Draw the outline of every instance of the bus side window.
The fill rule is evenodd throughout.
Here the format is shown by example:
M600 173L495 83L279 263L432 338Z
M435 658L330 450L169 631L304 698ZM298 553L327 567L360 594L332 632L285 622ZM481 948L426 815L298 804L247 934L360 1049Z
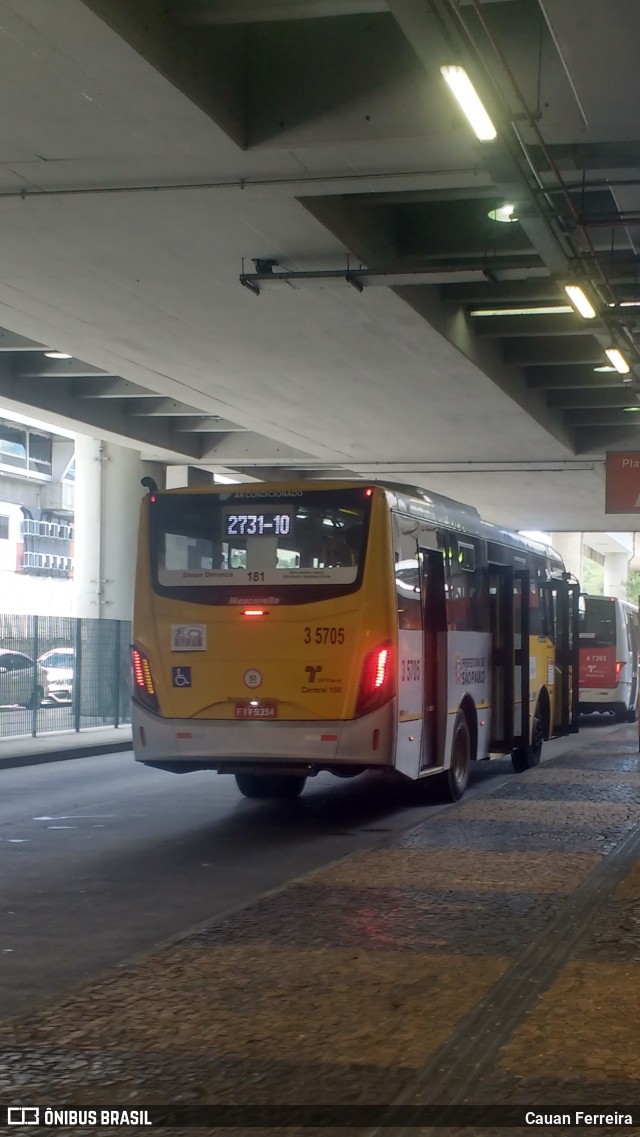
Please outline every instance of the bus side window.
M420 630L422 626L422 618L420 588L420 576L417 539L415 535L402 532L400 519L394 516L395 568L395 577L399 628L405 630Z
M444 542L445 572L448 628L452 631L489 631L489 604L487 572L480 565L479 550L471 538L460 541L450 535L444 534Z

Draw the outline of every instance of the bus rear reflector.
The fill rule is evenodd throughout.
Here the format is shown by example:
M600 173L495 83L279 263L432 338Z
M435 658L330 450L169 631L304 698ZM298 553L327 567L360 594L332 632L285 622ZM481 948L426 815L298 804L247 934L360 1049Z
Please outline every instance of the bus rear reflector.
M157 710L159 706L149 661L146 655L133 645L131 650L133 674L134 697L152 709Z
M392 663L392 642L387 641L371 651L366 657L363 665L355 713L356 718L366 714L387 702L394 695L394 683Z

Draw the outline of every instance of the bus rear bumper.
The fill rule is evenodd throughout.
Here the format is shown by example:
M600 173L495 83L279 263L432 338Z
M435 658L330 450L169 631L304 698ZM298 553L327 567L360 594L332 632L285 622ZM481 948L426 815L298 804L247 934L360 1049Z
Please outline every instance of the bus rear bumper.
M623 711L630 708L631 685L627 683L611 688L582 688L579 692L579 713L590 713L598 711L608 711L612 712Z
M396 711L395 699L360 719L342 721L305 721L237 722L230 720L166 719L152 713L134 702L132 709L132 734L136 761L175 772L211 769L229 773L263 767L304 769L310 774L325 770L356 768L367 769L391 765L394 751Z

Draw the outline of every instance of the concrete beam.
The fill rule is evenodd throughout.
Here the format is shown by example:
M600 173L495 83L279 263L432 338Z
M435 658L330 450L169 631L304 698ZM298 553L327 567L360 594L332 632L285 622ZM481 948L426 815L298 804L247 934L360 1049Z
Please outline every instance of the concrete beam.
M555 279L547 274L544 278L535 280L525 279L515 281L499 279L492 284L485 280L468 284L445 284L441 290L442 299L448 303L459 305L472 305L477 307L520 306L554 305L567 302L566 295Z
M593 336L583 334L582 336L541 338L529 340L518 339L504 343L504 356L507 361L523 365L552 366L560 366L564 364L590 364L594 366L607 362L603 349Z
M117 400L80 400L74 395L71 385L62 386L47 379L34 379L26 384L22 378L11 373L9 367L0 368L0 396L26 409L26 413L38 418L51 416L53 423L64 421L67 430L70 422L77 423L79 433L87 433L121 444L135 442L158 451L167 450L189 460L199 459L201 455L200 438L185 433L176 435L168 418L140 418L126 415Z
M576 453L582 455L588 454L601 455L610 450L640 449L640 424L635 424L634 420L640 417L640 415L625 415L625 419L633 421L618 427L602 424L598 426L574 426L574 433Z
M637 400L634 392L629 389L629 385L618 384L604 388L594 387L589 389L579 388L572 390L566 390L548 391L547 400L550 406L564 409L613 408L626 407L635 404Z
M578 426L591 426L595 427L614 426L632 429L637 419L637 427L640 428L640 404L635 396L630 392L629 398L626 405L635 408L631 412L618 408L577 409L565 411L565 419L569 425ZM638 443L640 443L640 429L638 429Z
M86 383L82 379L73 385L75 393L78 398L102 399L143 398L158 398L157 392L150 391L139 385L119 377L92 380Z
M239 434L230 433L221 437L216 435L202 436L202 462L209 464L217 463L234 468L241 466L261 464L274 465L282 462L303 464L314 456L251 432Z
M552 369L547 366L534 366L526 368L525 374L528 385L533 389L545 389L549 390L562 389L608 388L619 384L619 377L615 371L607 372L600 372L593 370L593 366L586 364L569 365Z
M24 356L18 356L13 360L14 372L22 378L26 380L46 378L51 379L69 379L91 377L102 378L106 374L103 370L75 359L67 360L49 360L43 355L37 359L30 359Z
M540 315L493 317L472 317L476 334L482 337L507 338L528 338L566 336L584 336L584 322L573 312L544 316Z
M5 329L0 329L0 351L15 352L23 351L26 352L43 353L47 350L54 350L43 345L12 332Z
M386 0L185 0L181 0L174 7L175 15L181 22L212 26L276 22L281 21L348 16L388 11Z
M174 426L174 430L178 433L184 432L193 433L217 433L244 432L246 428L222 418L218 418L213 416L197 417L187 417L185 416L178 419Z
M135 417L164 417L171 418L181 416L198 416L198 408L164 397L133 399L126 405L125 414Z

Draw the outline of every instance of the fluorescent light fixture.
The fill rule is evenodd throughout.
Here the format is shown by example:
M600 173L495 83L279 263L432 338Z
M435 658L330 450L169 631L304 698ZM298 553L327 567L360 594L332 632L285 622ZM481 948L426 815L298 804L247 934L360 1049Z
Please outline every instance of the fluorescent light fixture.
M497 308L475 309L470 311L469 315L480 317L509 316L550 315L573 312L573 308L568 305L558 305L556 306L522 307L523 308Z
M610 302L608 307L616 308L614 307L627 308L635 308L640 307L640 301L622 301L620 302Z
M479 140L484 141L493 141L497 136L497 131L463 67L457 66L441 66L440 71Z
M617 372L623 375L630 373L630 368L625 358L618 348L614 347L605 348L605 353Z
M71 355L63 352L57 351L51 350L53 351L45 351L44 353L47 358L56 359L69 359L73 357Z
M595 318L596 314L595 310L587 298L583 290L579 285L571 284L567 284L564 289L577 312L586 319L591 319Z
M502 223L509 223L518 222L519 219L515 212L516 206L510 203L506 203L493 210L489 211L488 216L491 220Z
M622 408L625 413L640 413L640 406L631 406Z
M603 366L594 367L593 370L595 372L605 372L603 373L611 372L615 372L617 369L612 365L601 365Z

